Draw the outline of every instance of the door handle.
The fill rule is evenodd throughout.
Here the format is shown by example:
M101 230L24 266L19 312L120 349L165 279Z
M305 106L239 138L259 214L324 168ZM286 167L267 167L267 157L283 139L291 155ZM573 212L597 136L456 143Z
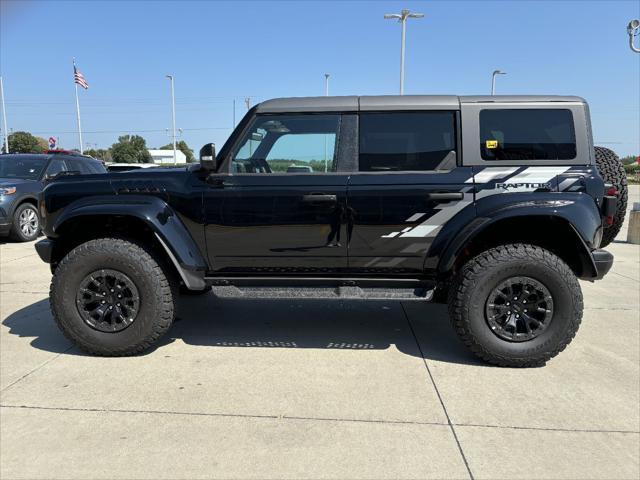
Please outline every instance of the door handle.
M310 194L306 195L303 195L302 200L305 203L315 203L319 204L330 203L337 203L337 195L325 194Z
M464 198L464 194L461 192L436 192L432 193L428 193L426 196L427 200L431 200L439 202L449 201L456 200L461 200Z

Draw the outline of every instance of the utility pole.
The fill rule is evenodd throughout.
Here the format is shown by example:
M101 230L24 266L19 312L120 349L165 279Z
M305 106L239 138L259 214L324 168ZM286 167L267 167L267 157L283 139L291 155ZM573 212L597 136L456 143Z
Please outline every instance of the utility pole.
M5 144L5 153L9 154L9 147L8 134L6 114L6 109L4 95L4 90L2 76L0 76L0 94L2 106L3 114L3 129Z
M496 76L499 75L506 75L506 72L504 72L500 70L494 70L492 74L492 79L491 94L492 96L495 95L495 88Z
M324 75L325 79L325 96L329 96L329 81L330 75L329 73L325 73Z
M251 107L251 97L246 97L244 101L248 111Z
M407 18L423 18L425 14L419 13L411 13L408 9L403 9L400 14L385 14L384 17L386 19L397 19L400 24L401 22L401 48L400 75L400 95L403 95L404 89L404 75L405 53L406 22Z
M171 91L172 113L173 147L173 151L174 167L177 163L177 159L176 136L176 121L175 108L174 85L174 79L173 75L165 75L170 81Z
M236 124L236 100L234 97L233 102L233 127L235 130Z

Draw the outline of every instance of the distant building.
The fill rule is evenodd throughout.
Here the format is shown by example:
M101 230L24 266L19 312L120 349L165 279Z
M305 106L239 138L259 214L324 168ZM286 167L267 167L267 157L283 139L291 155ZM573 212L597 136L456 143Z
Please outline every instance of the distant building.
M173 163L173 150L168 150L148 149L154 163L158 164L165 163ZM176 152L176 163L181 164L186 163L186 156L182 151L178 150Z

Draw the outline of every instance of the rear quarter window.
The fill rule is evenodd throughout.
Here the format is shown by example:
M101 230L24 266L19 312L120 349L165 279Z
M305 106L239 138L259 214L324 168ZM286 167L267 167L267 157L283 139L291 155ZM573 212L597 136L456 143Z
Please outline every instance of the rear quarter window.
M576 141L574 124L572 112L567 109L488 109L480 111L480 147L482 160L570 160L576 158Z

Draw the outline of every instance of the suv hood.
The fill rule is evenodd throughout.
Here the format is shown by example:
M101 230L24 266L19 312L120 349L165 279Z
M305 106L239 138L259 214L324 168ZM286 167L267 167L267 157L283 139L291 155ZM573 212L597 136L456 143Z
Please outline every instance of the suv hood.
M15 186L25 184L32 185L36 183L38 183L39 182L35 180L16 178L4 178L0 177L0 187L13 186Z

